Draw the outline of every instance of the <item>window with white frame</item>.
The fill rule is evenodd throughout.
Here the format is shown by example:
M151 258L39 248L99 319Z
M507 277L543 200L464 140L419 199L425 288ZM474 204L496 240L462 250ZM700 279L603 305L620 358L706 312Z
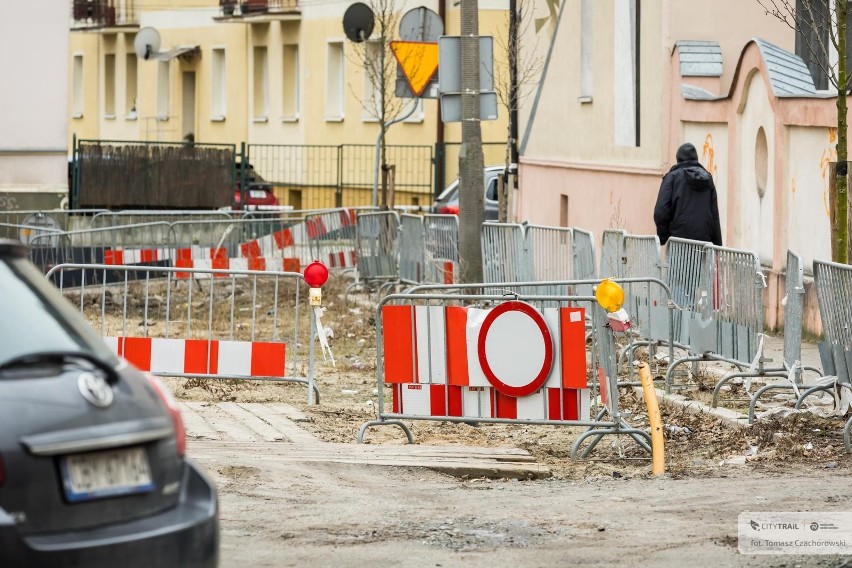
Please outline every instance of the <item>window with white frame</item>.
M294 44L283 45L282 76L283 80L282 89L282 117L286 120L294 120L298 119L299 113L299 58L298 45Z
M326 92L326 120L337 121L342 120L344 115L344 103L345 99L344 95L345 79L344 74L345 66L343 42L335 41L327 44L327 69Z
M115 118L115 113L116 68L116 58L115 54L104 54L104 114L105 118Z
M268 118L268 83L267 50L266 46L255 46L253 50L253 76L252 80L253 90L253 114L254 118L264 120Z
M581 9L581 26L580 65L580 102L592 102L593 90L593 28L594 24L593 15L593 5L596 0L582 0Z
M212 48L211 53L212 66L211 73L211 120L220 121L225 119L226 113L227 92L226 90L227 84L226 53L224 48Z
M126 118L134 120L137 116L137 110L136 106L137 102L138 62L138 57L134 54L127 54L125 58L125 110Z
M373 122L381 119L382 109L381 85L380 84L382 69L382 45L381 41L373 40L363 43L364 55L363 69L364 75L362 114L363 120Z
M84 110L84 94L83 71L83 54L76 54L73 56L72 69L72 118L82 118Z
M169 61L159 61L157 72L157 116L162 120L168 119L169 115L170 95L170 74Z

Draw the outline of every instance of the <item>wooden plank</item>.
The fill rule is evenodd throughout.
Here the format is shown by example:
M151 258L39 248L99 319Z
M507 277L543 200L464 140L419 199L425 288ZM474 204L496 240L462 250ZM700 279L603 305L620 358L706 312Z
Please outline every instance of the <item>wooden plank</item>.
M282 412L279 408L286 405L271 405L259 403L240 403L239 406L257 417L261 420L266 422L284 434L295 443L307 443L311 444L319 442L318 438L300 427L292 421L294 414ZM307 417L291 407L290 408L307 420Z
M181 402L179 405L187 436L192 438L210 440L221 440L221 435L206 422L202 415L197 412L185 402Z
M219 409L214 405L208 405L204 403L188 402L186 404L194 411L202 415L212 428L219 432L223 440L233 440L239 442L257 442L258 438L256 434L252 433L249 429L235 421L228 415Z
M257 416L233 402L224 402L216 404L217 408L230 415L242 425L258 434L265 442L272 442L289 441L289 438L283 432Z

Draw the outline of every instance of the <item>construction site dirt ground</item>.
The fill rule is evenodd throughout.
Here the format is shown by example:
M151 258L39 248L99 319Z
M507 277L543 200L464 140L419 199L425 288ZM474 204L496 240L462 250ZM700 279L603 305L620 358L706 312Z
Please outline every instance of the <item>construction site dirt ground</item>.
M847 481L852 463L843 446L841 421L806 412L768 417L747 428L733 428L710 414L686 412L681 406L661 406L666 433L666 476L652 478L650 459L629 438L605 439L587 460L574 462L569 458L570 446L582 428L414 421L409 424L417 444L524 448L551 471L549 479L525 481L455 477L424 469L321 463L295 463L275 458L285 447L261 443L220 449L208 443L190 443L190 454L201 462L220 487L223 566L359 566L378 563L399 566L513 566L594 565L721 566L843 566L847 559L827 556L743 556L737 550L737 516L744 511L848 511L852 503ZM376 417L376 351L374 311L364 305L344 303L341 296L327 294L324 324L333 330L332 345L336 366L318 356L316 381L322 397L319 405L308 406L305 386L289 383L170 381L180 400L288 403L309 417L298 425L325 442L355 444L360 425ZM621 391L622 406L631 424L648 427L645 403L627 387ZM407 441L400 428L386 426L368 429L365 443L402 446ZM714 376L704 371L693 379L692 398L705 400L712 391ZM740 384L725 392L723 399L742 400L745 386Z
M377 563L398 566L445 566L659 565L840 566L845 559L821 556L744 556L737 551L737 516L743 511L846 511L852 504L847 482L852 462L843 448L841 419L800 412L767 417L748 428L733 428L711 414L688 412L680 406L661 406L666 435L666 475L652 478L650 457L628 438L605 438L587 460L573 462L568 454L581 428L508 424L475 424L422 421L409 422L416 444L525 449L552 474L545 479L520 481L452 476L421 468L288 461L279 458L288 445L258 442L222 445L190 439L189 452L216 481L220 492L223 566L358 566ZM375 310L366 302L345 302L341 293L345 281L340 279L327 289L323 322L334 333L330 341L336 365L317 354L316 381L322 400L310 406L304 384L167 378L178 400L199 402L286 403L307 415L299 426L323 442L355 444L359 427L377 416ZM648 428L646 407L630 387L621 390L621 406L631 424ZM384 426L367 430L366 444L404 445L407 439L398 427ZM715 380L706 370L692 379L690 397L706 400ZM269 307L255 297L258 331L272 325ZM722 400L741 407L746 385L734 384ZM790 406L789 398L767 396L771 406ZM307 374L305 356L301 357L297 374ZM147 323L155 334L158 322Z

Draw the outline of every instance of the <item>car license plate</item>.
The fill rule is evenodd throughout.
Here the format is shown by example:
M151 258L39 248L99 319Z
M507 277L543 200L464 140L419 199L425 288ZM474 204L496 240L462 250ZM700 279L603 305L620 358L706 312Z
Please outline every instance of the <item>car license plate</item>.
M72 503L113 496L148 492L154 489L148 458L144 448L123 449L66 456L60 459L61 469L66 496Z
M254 199L263 199L267 197L267 193L265 191L261 190L250 190L249 193L250 197Z

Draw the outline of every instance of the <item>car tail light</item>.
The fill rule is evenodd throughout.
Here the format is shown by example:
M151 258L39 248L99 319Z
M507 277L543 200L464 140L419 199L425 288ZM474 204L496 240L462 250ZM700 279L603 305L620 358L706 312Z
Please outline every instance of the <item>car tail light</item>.
M174 426L177 450L180 456L184 456L186 448L186 434L184 424L176 401L167 387L156 376L146 373L146 376L168 411Z
M452 205L446 205L444 206L440 206L438 210L438 214L450 214L459 215L459 207Z

